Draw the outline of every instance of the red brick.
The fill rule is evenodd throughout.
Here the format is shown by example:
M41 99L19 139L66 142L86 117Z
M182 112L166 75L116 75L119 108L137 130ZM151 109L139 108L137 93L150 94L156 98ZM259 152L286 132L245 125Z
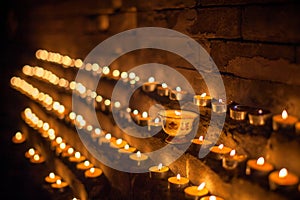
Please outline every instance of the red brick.
M255 40L262 41L291 43L296 42L300 43L300 12L299 14L300 5L295 5L292 4L288 5L262 6L254 6L246 7L243 13L242 29L242 33L243 39L250 40Z

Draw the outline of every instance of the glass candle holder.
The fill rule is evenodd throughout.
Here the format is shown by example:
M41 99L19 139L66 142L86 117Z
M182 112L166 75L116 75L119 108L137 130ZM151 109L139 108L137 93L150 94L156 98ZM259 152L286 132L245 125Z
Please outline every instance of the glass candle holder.
M211 102L212 107L212 111L216 113L226 113L227 109L227 106L225 102L221 99L217 100L217 101L215 100Z
M247 114L250 109L248 106L239 105L235 105L229 108L230 118L234 120L245 120L247 116Z
M248 113L249 123L252 125L258 126L262 126L266 124L267 121L270 117L271 116L271 112L267 110L261 109L257 109L253 110Z

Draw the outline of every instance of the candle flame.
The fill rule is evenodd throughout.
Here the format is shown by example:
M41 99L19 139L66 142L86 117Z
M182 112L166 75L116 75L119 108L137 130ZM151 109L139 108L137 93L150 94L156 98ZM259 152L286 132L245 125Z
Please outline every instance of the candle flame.
M199 191L205 188L206 183L204 182L203 182L198 186L197 190L199 190Z
M37 154L35 154L33 158L35 161L38 161L40 158L41 157Z
M21 140L22 138L22 133L21 132L17 132L15 135L15 137L17 140Z
M75 158L79 159L81 156L80 152L76 152L75 154Z
M116 142L117 145L119 145L123 142L122 139L117 139Z
M285 178L288 174L288 172L286 168L282 168L279 172L279 178Z
M61 185L61 180L59 178L56 182L57 185Z
M155 78L153 77L149 77L148 82L152 82L151 83L155 81Z
M167 88L167 84L166 83L162 83L162 88Z
M142 118L147 118L148 117L148 113L147 112L143 112L142 114Z
M58 144L62 143L62 138L61 137L57 137L56 140L57 145Z
M223 143L222 145L221 143L218 147L219 149L223 149L224 147Z
M204 96L205 98L207 94L205 93L203 93L199 96L203 98Z
M236 150L231 150L230 155L230 156L234 156L236 154Z
M121 103L118 101L114 103L115 108L120 108L121 107Z
M199 141L203 141L203 136L200 136L199 139Z
M141 152L139 150L136 154L138 158L141 158Z
M104 102L105 105L108 106L112 103L111 102L109 99L106 99Z
M216 196L211 196L210 195L209 200L216 200Z
M286 110L283 110L282 115L282 119L287 119L288 118L288 114Z
M55 175L52 171L50 174L49 172L49 177L52 179L56 178L55 177Z
M263 112L262 108L261 110L260 108L258 111L259 114L262 114Z
M91 168L90 169L90 173L94 173L95 172L95 168L93 167Z
M89 161L85 161L84 164L87 168L90 164L90 162Z
M162 163L159 163L158 168L158 170L161 170L163 166Z
M74 150L71 146L68 150L68 154L73 154Z
M35 150L32 148L31 147L28 151L29 155L33 156L35 154Z
M219 99L218 102L221 103L224 101L221 99Z
M138 110L134 110L133 113L134 115L138 115L139 111L138 113Z
M159 123L159 118L155 118L154 121L154 123Z
M176 111L175 109L175 115L179 116L180 114L181 116L181 112L180 111Z
M118 77L120 75L120 71L118 70L114 70L113 72L113 76L116 77Z
M128 150L129 149L129 145L127 143L124 147L125 150Z
M105 139L110 140L112 137L110 133L108 133L105 135Z
M265 161L263 157L259 157L257 160L256 164L259 165L264 165Z
M176 89L177 92L181 92L181 87L177 86Z
M177 180L179 181L181 178L180 174L177 174Z
M66 148L66 144L65 143L61 143L60 145L60 149L62 149L62 150Z

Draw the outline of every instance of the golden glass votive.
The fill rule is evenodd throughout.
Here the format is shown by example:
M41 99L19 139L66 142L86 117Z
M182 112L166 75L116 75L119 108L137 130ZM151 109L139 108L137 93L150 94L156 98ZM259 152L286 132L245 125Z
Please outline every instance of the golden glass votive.
M235 105L229 108L230 115L230 118L234 120L245 120L247 116L247 114L249 111L250 110L249 107L240 105Z
M149 172L150 178L159 179L166 179L169 173L169 167L165 166L164 167L161 163L157 166L153 166L149 168Z
M248 114L249 119L249 123L252 125L258 126L262 126L266 124L267 120L270 118L271 114L271 112L267 110L259 109L255 109L257 110L250 111Z
M198 106L206 106L210 105L211 101L211 97L207 95L205 94L207 93L204 93L200 95L195 95L193 99L193 103Z

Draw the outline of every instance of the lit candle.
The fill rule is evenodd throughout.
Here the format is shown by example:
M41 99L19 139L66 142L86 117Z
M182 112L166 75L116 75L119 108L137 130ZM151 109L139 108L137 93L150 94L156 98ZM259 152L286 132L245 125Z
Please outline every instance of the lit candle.
M86 170L91 168L92 166L93 168L93 164L91 163L87 160L86 161L79 163L76 165L76 168L80 170Z
M267 110L261 109L255 109L257 110L250 111L248 114L249 119L249 123L252 125L260 126L265 125L267 121L270 117L271 116L271 112Z
M168 188L171 190L181 190L185 188L188 184L189 183L189 179L184 177L181 177L180 174L177 174L177 176L168 178Z
M209 155L213 158L219 160L220 160L224 157L222 156L229 154L232 149L223 145L223 144L218 145L220 146L214 146L210 149L210 153Z
M37 152L34 148L30 148L27 152L26 150L25 156L26 158L30 158L36 154Z
M200 200L225 200L223 198L216 196L212 195L210 196L206 196L201 198Z
M81 162L85 160L85 157L80 154L82 153L78 152L75 152L75 154L73 156L69 157L69 161L72 162L76 162L77 163Z
M25 140L26 139L21 132L18 132L13 136L12 141L13 143L18 144L23 143Z
M58 179L57 181L56 179L56 182L51 184L52 189L53 188L60 189L67 187L68 185L66 182L62 181L60 180L62 179Z
M120 149L118 148L122 148L128 143L120 138L115 140L114 140L110 143L110 147Z
M236 150L232 149L234 150L231 150L229 155L227 155L223 156L222 160L222 164L223 168L227 169L228 170L232 170L236 168L240 162L242 162L246 160L247 156L245 155L240 155L236 154Z
M186 198L191 199L198 199L200 197L204 196L208 194L208 189L204 186L206 185L205 182L203 182L198 186L191 186L184 189L185 195Z
M247 116L247 114L250 109L249 107L240 105L235 105L229 108L230 115L230 118L234 120L245 120Z
M222 101L224 100L220 99L216 101L213 101L211 102L212 106L212 111L216 113L225 113L227 110L227 105Z
M288 115L287 111L285 110L284 109L281 115L277 115L273 116L273 130L276 131L293 131L295 127L295 125L298 120L296 117Z
M139 151L137 151L137 153L132 154L128 157L130 157L130 159L137 161L137 165L139 166L141 161L144 161L148 159L148 156L144 154L143 154Z
M102 170L98 168L92 167L90 169L86 170L84 174L85 174L85 177L90 178L94 178L98 177L102 174Z
M30 162L33 163L37 164L42 163L45 161L43 156L40 155L36 153L37 154L35 154L31 157L30 158Z
M151 119L148 115L148 113L147 112L143 112L141 117L138 118L138 122L137 123L141 126L147 126L149 122Z
M194 104L198 106L206 106L210 105L211 101L211 96L210 96L205 93L200 94L202 95L195 95L193 99Z
M174 91L173 89L169 94L169 99L172 100L179 100L177 101L184 99L187 94L187 92L182 90L181 87L177 86Z
M45 181L49 183L53 183L56 182L56 181L61 179L61 177L57 175L56 175L52 172L50 173L49 174L49 175L45 177Z
M265 159L263 157L259 157L257 160L253 159L247 161L246 172L247 175L251 175L250 174L256 177L266 176L274 169L273 165L265 161Z
M162 163L158 164L157 166L153 166L149 168L149 172L150 178L159 179L164 179L168 176L169 168L170 167L165 166L164 167Z
M62 157L69 157L74 155L74 149L72 147L68 147L68 149L66 146L66 148L67 150L62 152Z
M199 136L199 138L196 138L192 139L192 143L198 145L204 145L202 144L208 145L212 143L212 142L208 140L204 140L204 137L203 136Z
M161 85L157 86L157 94L160 96L169 96L169 89L166 83L162 83Z
M157 83L156 81L155 83L155 78L153 77L149 77L148 82L145 82L142 86L142 90L145 92L152 92L156 89Z
M269 181L270 189L273 190L295 190L295 192L298 186L299 180L299 179L296 175L290 172L285 168L283 168L279 171L276 171L272 172L269 176Z
M124 146L125 147L118 150L119 153L130 154L136 151L136 148L135 147L131 147L127 144Z

